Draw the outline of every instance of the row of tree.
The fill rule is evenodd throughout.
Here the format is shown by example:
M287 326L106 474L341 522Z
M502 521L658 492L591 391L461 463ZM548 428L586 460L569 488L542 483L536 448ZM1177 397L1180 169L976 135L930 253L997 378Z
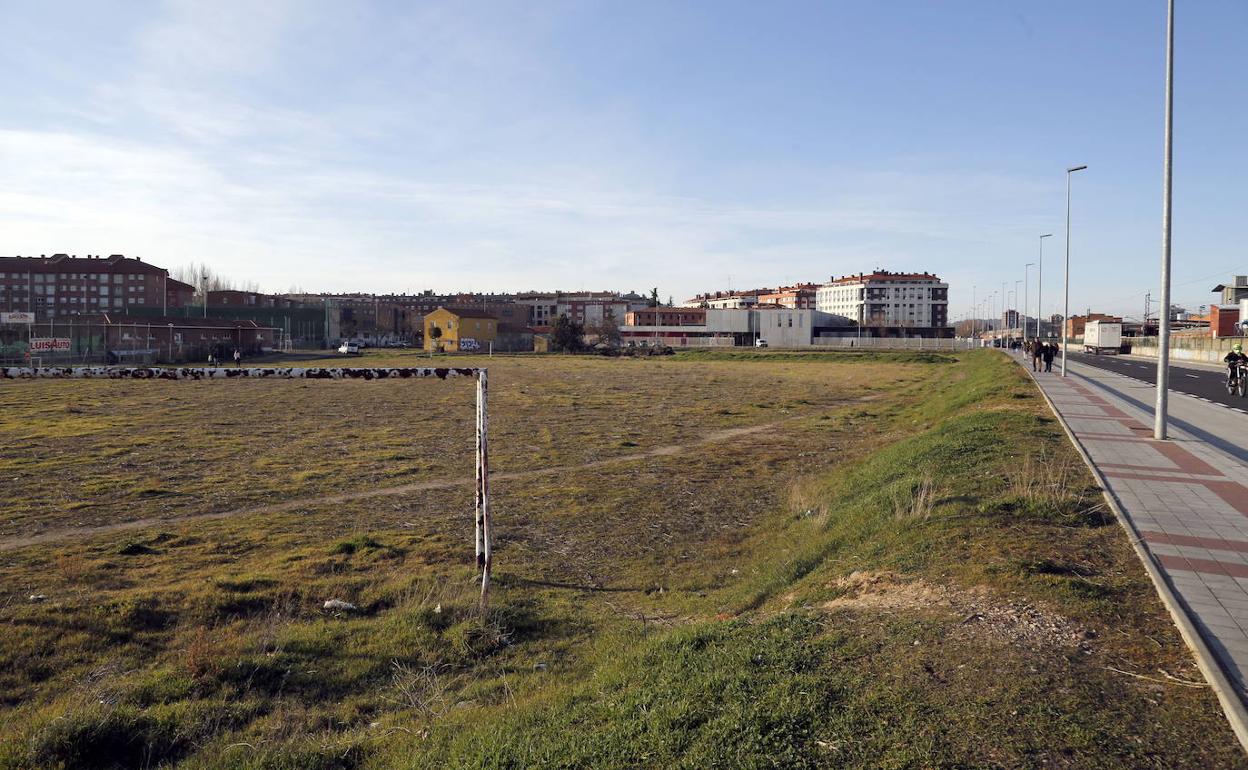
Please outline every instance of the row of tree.
M578 352L586 348L585 338L587 334L596 339L598 344L605 344L612 347L618 347L622 340L618 321L612 316L608 315L600 321L587 325L573 321L565 314L560 314L552 328L551 348L557 352Z
M220 274L204 263L191 262L184 265L177 266L170 270L170 277L194 287L197 298L204 290L211 291L234 290L256 292L260 291L259 284L255 282L240 282Z

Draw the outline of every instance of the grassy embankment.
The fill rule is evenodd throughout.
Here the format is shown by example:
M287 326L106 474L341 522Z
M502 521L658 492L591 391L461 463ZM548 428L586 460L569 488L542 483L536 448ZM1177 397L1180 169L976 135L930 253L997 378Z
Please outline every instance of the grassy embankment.
M463 553L462 488L300 506L298 510L171 525L4 553L0 675L8 710L0 767L100 767L180 761L185 767L710 766L1159 766L1241 766L1244 759L1189 659L1126 542L1055 423L1015 367L990 352L897 361L830 354L817 360L715 361L697 355L667 362L495 361L523 386L496 388L502 465L519 473L544 441L567 471L499 483L499 591L490 617L477 618ZM586 374L576 388L536 391L543 376ZM355 601L358 613L323 613L316 603L335 595ZM197 460L176 455L192 492ZM547 413L552 399L575 424L570 430ZM207 389L189 397L205 402L237 396ZM632 408L644 429L631 432L619 409ZM38 587L50 599L31 604L23 594ZM754 428L757 432L715 437L716 431ZM660 402L638 407L639 390ZM569 447L568 435L597 448Z

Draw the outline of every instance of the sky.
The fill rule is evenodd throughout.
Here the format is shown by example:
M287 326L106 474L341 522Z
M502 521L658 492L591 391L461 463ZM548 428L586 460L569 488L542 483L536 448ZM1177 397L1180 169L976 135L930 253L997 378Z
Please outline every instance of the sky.
M649 290L678 301L701 291L812 281L876 268L935 272L951 284L950 319L960 319L991 291L1013 293L1044 234L1043 313L1061 312L1067 166L1089 165L1072 179L1070 309L1141 316L1148 292L1160 296L1165 0L921 0L740 2L736 0L558 0L421 2L0 0L0 255L125 253L170 268L193 262L269 291L375 291ZM1194 310L1214 300L1210 287L1248 268L1248 98L1248 4L1238 0L1179 2L1176 34L1173 300ZM1033 266L1027 296L1035 313L1038 274Z

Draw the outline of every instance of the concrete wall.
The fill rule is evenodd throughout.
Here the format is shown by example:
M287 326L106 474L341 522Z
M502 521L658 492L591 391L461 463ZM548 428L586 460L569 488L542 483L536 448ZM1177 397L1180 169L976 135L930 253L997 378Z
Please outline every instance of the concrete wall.
M860 339L855 337L827 337L815 337L813 343L817 347L837 349L892 349L915 350L964 350L973 348L975 344L973 340L948 338L882 338L864 337Z
M1240 337L1205 337L1171 336L1170 357L1172 361L1189 361L1211 363L1221 363L1222 359L1230 350L1233 344L1239 343L1248 346L1248 338ZM1157 358L1157 337L1142 337L1140 338L1124 338L1124 342L1129 342L1131 346L1131 354Z

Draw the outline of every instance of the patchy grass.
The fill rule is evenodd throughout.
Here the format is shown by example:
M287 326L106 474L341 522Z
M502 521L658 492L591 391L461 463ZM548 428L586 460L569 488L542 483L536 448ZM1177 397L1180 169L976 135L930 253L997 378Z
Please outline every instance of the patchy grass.
M991 351L955 355L939 363L828 356L815 360L752 351L749 360L495 357L491 365L498 535L496 599L488 616L477 614L472 568L470 395L448 384L328 383L274 387L278 383L112 383L72 398L76 411L45 407L61 383L6 383L0 447L24 435L53 468L67 446L82 447L75 469L45 481L18 451L0 456L0 475L25 483L8 536L42 529L52 540L0 551L0 767L322 768L595 766L1078 767L1236 767L1245 761L1207 689L1184 685L1200 676L1084 469L1020 371ZM282 414L270 443L245 452L245 429L209 430L192 415L225 414L242 402L256 414ZM366 356L366 363L417 365L427 358L402 353ZM120 420L138 445L120 456L109 437ZM81 417L114 425L102 433L61 425ZM119 516L149 522L126 531L101 529ZM333 598L356 609L323 608Z

